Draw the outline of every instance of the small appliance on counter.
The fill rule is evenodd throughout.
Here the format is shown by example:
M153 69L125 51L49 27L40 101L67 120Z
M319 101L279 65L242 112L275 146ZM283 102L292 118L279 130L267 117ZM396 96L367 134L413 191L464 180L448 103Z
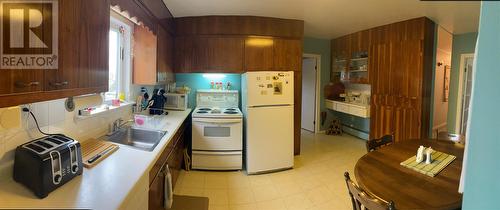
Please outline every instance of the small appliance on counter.
M148 103L149 114L152 115L161 115L165 113L165 109L164 108L166 100L167 100L165 96L164 97L165 91L164 89L154 89L153 93L154 93L151 97L150 101Z
M165 109L172 110L186 110L188 105L188 96L187 94L175 93L165 93L164 96L166 97L165 108Z
M18 146L15 151L14 174L14 180L24 185L31 190L40 198L45 198L51 192L69 181L75 177L82 174L83 170L81 148L79 142L61 134L55 134L43 137Z

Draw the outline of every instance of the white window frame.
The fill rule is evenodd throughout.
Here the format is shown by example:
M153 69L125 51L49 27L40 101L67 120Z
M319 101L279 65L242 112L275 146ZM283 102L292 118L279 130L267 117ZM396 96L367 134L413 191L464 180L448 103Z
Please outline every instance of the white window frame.
M133 23L123 17L112 10L111 9L110 26L110 31L113 30L119 32L120 35L118 40L120 49L118 65L119 72L117 74L118 92L113 96L109 96L108 92L103 95L104 100L107 102L118 98L120 93L125 93L125 100L130 101L131 67L131 57L132 39L132 35Z

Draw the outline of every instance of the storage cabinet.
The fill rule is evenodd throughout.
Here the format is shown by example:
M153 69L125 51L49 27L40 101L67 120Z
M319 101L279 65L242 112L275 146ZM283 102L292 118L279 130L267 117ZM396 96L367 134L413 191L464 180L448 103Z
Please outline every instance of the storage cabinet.
M202 36L189 36L185 37L175 37L175 71L188 73L191 72L207 72L230 73L238 73L243 71L243 57L244 39L240 37Z
M245 42L245 70L250 71L300 71L302 62L302 41L297 39L286 39L262 37L248 37Z
M186 119L185 121L174 135L158 159L153 166L149 173L149 181L150 185L149 190L149 210L161 210L165 209L164 207L165 195L165 178L167 171L167 166L170 173L172 180L173 187L175 187L179 174L183 164L184 159L183 158L185 145L189 140L189 129L187 129L190 125L190 119Z
M110 10L109 12L110 0L75 0L73 1L59 1L58 24L58 69L30 69L0 70L0 107L10 106L49 100L71 96L108 91L108 43Z
M371 119L371 137L376 138L392 133L397 141L404 139L414 139L429 136L429 118L430 100L426 100L430 95L430 84L425 80L431 80L432 70L432 57L427 54L432 53L434 25L429 19L422 18L401 22L378 28L373 32L372 37L377 37L375 44L371 45L369 62L370 82L372 86ZM381 36L383 34L391 38L386 39Z
M160 24L158 27L157 40L158 40L157 55L157 82L162 83L171 82L173 71L173 38Z

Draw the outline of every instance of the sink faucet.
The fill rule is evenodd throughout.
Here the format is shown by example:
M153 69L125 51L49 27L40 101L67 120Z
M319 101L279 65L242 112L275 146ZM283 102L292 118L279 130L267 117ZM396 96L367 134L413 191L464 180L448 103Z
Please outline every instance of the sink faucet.
M121 127L130 122L134 122L133 121L132 119L126 121L120 118L118 118L118 119L112 122L109 127L109 131L107 135L109 136L112 135L118 131Z

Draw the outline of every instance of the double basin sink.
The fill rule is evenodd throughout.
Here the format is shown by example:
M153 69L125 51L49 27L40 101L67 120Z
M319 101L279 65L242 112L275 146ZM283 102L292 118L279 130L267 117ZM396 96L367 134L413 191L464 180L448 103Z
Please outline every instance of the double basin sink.
M163 137L167 132L165 131L152 130L140 128L136 128L130 125L124 125L110 135L103 136L102 139L108 141L116 143L130 146L137 149L148 151L153 151L155 147L156 147Z

